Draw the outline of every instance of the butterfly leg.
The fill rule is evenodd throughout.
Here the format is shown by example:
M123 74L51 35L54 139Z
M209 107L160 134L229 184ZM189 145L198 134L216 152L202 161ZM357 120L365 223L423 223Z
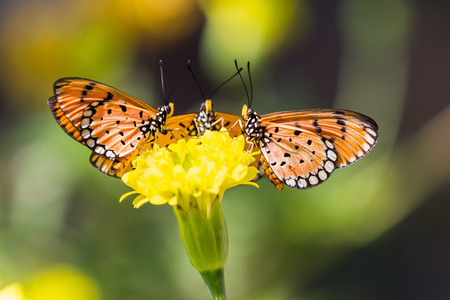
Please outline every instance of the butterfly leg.
M193 122L195 126L195 130L192 131L191 135L194 136L200 136L204 134L205 132L205 126L195 118L194 118Z
M244 126L241 120L240 119L238 120L230 127L229 131L233 129L235 125L236 126L238 123L239 125L241 128L242 131L244 127Z

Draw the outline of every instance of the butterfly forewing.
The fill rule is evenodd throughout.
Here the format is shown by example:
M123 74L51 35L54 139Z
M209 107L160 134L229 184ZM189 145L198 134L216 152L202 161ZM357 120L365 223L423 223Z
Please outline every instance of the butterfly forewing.
M83 112L89 105L96 104L98 105L106 101L117 100L124 100L139 108L149 111L152 114L156 114L157 110L136 98L110 86L91 80L80 78L63 78L56 81L54 85L54 96L49 99L48 104L52 111L55 118L61 127L72 137L78 141L83 143L83 139L81 135L81 122L83 118Z

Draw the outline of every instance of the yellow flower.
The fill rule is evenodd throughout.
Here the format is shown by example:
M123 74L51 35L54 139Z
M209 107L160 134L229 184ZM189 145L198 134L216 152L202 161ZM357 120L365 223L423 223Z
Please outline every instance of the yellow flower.
M203 136L186 141L181 140L164 148L159 149L156 144L151 150L142 154L134 163L135 169L122 177L124 183L136 190L125 194L121 197L120 201L131 194L140 194L132 201L136 208L148 202L156 205L167 204L172 206L178 221L181 235L186 251L193 266L200 272L208 286L211 294L216 293L210 289L223 289L223 269L228 255L228 240L226 224L220 205L222 197L226 189L242 184L257 186L252 180L257 174L257 169L248 165L253 160L249 152L245 151L245 141L243 136L232 139L225 129L218 132L207 131Z
M244 184L257 185L251 182L257 172L256 168L248 167L249 155L244 149L245 143L243 136L232 139L226 131L214 132L208 131L201 137L188 140L180 140L176 143L170 145L166 148L159 149L156 144L153 149L141 155L135 162L135 170L124 175L122 179L128 186L132 187L135 191L124 194L120 200L132 194L141 194L132 203L138 208L147 202L157 205L168 203L173 206L181 206L186 210L193 205L208 215L210 197L217 197L221 198L225 190L237 185Z

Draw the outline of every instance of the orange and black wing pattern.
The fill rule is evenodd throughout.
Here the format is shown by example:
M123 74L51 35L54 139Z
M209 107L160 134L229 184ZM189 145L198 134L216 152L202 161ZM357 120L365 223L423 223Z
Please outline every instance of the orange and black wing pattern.
M173 105L169 104L156 109L132 96L112 87L95 81L82 78L63 78L56 81L54 85L54 95L48 100L48 104L57 122L68 135L92 150L90 161L99 171L112 176L122 175L128 167L127 163L117 163L122 157L133 158L139 154L141 147L149 140L154 139L157 134L164 129L166 120L173 114Z

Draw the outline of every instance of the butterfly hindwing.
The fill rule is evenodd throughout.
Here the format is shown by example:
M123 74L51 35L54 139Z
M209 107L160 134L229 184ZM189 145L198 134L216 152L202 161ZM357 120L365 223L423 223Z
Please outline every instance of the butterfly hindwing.
M89 148L101 156L112 159L125 156L139 147L147 138L152 133L150 129L153 115L150 115L148 111L135 106L123 100L116 100L114 101L104 101L94 106L95 103L88 106L83 113L84 118L81 121L81 134L84 141Z
M272 123L265 123L266 133L266 138L260 139L260 151L269 165L274 174L284 183L291 187L303 189L313 187L326 180L331 174L335 168L337 157L336 150L331 142L313 132L284 124Z
M93 166L101 172L107 175L114 177L120 178L126 173L132 170L131 161L138 155L135 153L131 153L123 157L119 157L115 159L108 159L97 154L93 152L90 157L90 161Z
M186 140L192 137L197 135L195 128L194 118L196 117L196 113L189 113L191 114L180 115L172 117L166 122L166 130L158 135L157 141L158 147L166 147L180 139L184 139ZM149 149L153 146L151 145L145 145L143 149Z

